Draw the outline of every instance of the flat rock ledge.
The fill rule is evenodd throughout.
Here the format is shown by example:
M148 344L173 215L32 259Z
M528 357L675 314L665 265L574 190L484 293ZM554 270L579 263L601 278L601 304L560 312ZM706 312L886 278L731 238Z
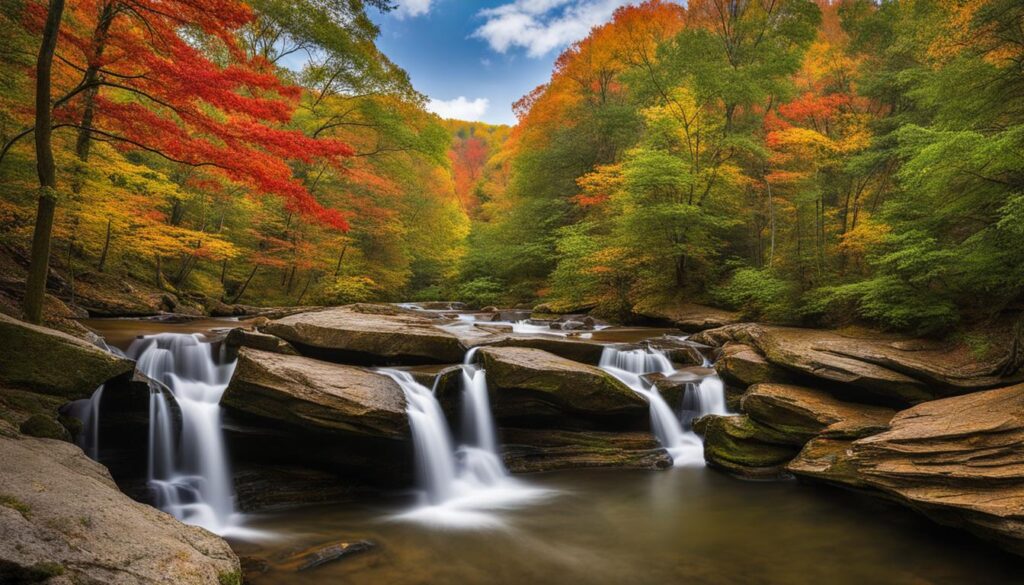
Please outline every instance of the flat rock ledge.
M237 585L242 582L239 560L224 540L201 528L183 524L164 512L134 501L119 491L105 467L88 459L77 446L54 440L0 435L0 543L0 582L45 582L52 585L70 585L80 583L99 583L115 585L155 584L210 585Z
M455 335L438 327L442 322L432 316L390 305L357 304L296 314L267 323L260 328L262 332L276 336L290 343L303 354L338 362L383 365L422 363L460 363L466 350Z
M819 437L855 439L884 431L895 414L893 410L883 407L844 402L823 391L794 385L761 383L751 386L740 399L741 416L706 416L696 422L694 429L705 437L705 459L709 464L741 477L757 479L775 479L789 476L785 467L808 441Z
M897 413L886 432L855 440L819 438L808 443L787 469L795 475L873 493L900 502L942 524L964 529L994 542L1014 553L1024 555L1024 384L928 402Z
M690 338L696 342L723 348L724 358L717 365L721 376L730 383L793 382L821 387L847 400L880 403L892 406L907 406L938 398L1002 386L1024 381L1024 371L1004 372L1006 364L1003 358L979 359L961 346L892 336L870 331L834 331L742 323L705 331ZM756 351L756 356L741 348L729 349L731 344L740 344Z
M244 347L239 350L238 359L233 377L222 398L222 403L225 407L260 417L308 429L391 439L407 439L409 431L404 393L395 381L388 376L359 367L341 365L303 357L264 351Z

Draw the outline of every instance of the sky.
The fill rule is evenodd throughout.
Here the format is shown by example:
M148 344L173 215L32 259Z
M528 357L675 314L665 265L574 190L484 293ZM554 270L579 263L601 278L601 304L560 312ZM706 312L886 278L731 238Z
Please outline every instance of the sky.
M515 124L511 104L549 79L555 58L564 48L586 36L592 27L609 21L615 9L637 0L397 0L398 8L388 14L370 13L382 31L377 45L390 58L409 73L415 89L429 97L428 109L444 117L498 124Z

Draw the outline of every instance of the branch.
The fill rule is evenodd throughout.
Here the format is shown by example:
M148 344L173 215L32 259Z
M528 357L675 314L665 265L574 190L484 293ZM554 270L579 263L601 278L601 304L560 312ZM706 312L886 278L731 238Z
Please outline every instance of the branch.
M218 163L212 162L198 162L179 159L165 153L153 147L148 146L126 137L121 136L91 127L86 127L79 124L67 123L56 125L52 128L69 127L87 131L91 133L108 139L107 141L118 141L130 144L140 149L157 155L168 161L192 167L204 167L209 166L228 170L232 169Z

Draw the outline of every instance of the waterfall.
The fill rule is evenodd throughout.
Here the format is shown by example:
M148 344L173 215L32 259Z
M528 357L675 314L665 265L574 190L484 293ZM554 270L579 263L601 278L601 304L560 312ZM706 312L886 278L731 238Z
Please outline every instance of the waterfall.
M462 373L463 420L466 443L455 448L446 417L432 390L415 381L409 372L392 369L378 370L393 379L402 389L405 395L414 448L417 479L422 494L420 507L402 516L410 519L450 525L475 527L495 523L495 519L480 510L507 507L540 497L546 491L529 488L509 476L499 454L496 435L488 398L488 392L484 370L472 364L474 350L467 354Z
M237 531L238 516L234 509L233 487L221 426L220 399L230 380L235 365L214 359L214 346L199 334L174 334L166 333L136 339L126 353L137 362L137 370L150 378L150 393L147 479L158 507L185 522L201 526L219 534ZM175 420L169 398L176 404L180 413L180 432L176 432Z
M703 465L703 448L700 438L692 432L692 419L705 414L722 414L726 413L721 383L715 376L710 376L684 393L683 411L677 416L655 387L643 378L643 374L656 373L671 375L676 371L671 362L663 352L654 348L625 350L612 347L604 347L599 366L646 399L649 404L653 431L657 439L672 457L674 466Z
M99 427L101 402L105 385L100 385L86 402L84 400L84 409L78 417L82 422L82 430L78 439L79 445L89 458L99 461Z

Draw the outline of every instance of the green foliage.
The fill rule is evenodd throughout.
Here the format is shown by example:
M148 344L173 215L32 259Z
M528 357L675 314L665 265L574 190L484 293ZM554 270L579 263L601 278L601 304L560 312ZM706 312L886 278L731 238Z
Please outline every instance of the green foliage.
M507 298L507 286L497 279L490 277L481 277L469 281L462 284L457 290L458 298L472 307L482 307L490 305L497 305Z
M794 283L774 273L769 269L741 268L734 272L727 282L715 291L715 297L727 306L740 310L745 318L784 323L794 321L798 315L795 303Z
M320 296L323 303L329 305L341 305L369 301L375 299L379 294L379 288L373 280L364 276L341 276L323 287Z

